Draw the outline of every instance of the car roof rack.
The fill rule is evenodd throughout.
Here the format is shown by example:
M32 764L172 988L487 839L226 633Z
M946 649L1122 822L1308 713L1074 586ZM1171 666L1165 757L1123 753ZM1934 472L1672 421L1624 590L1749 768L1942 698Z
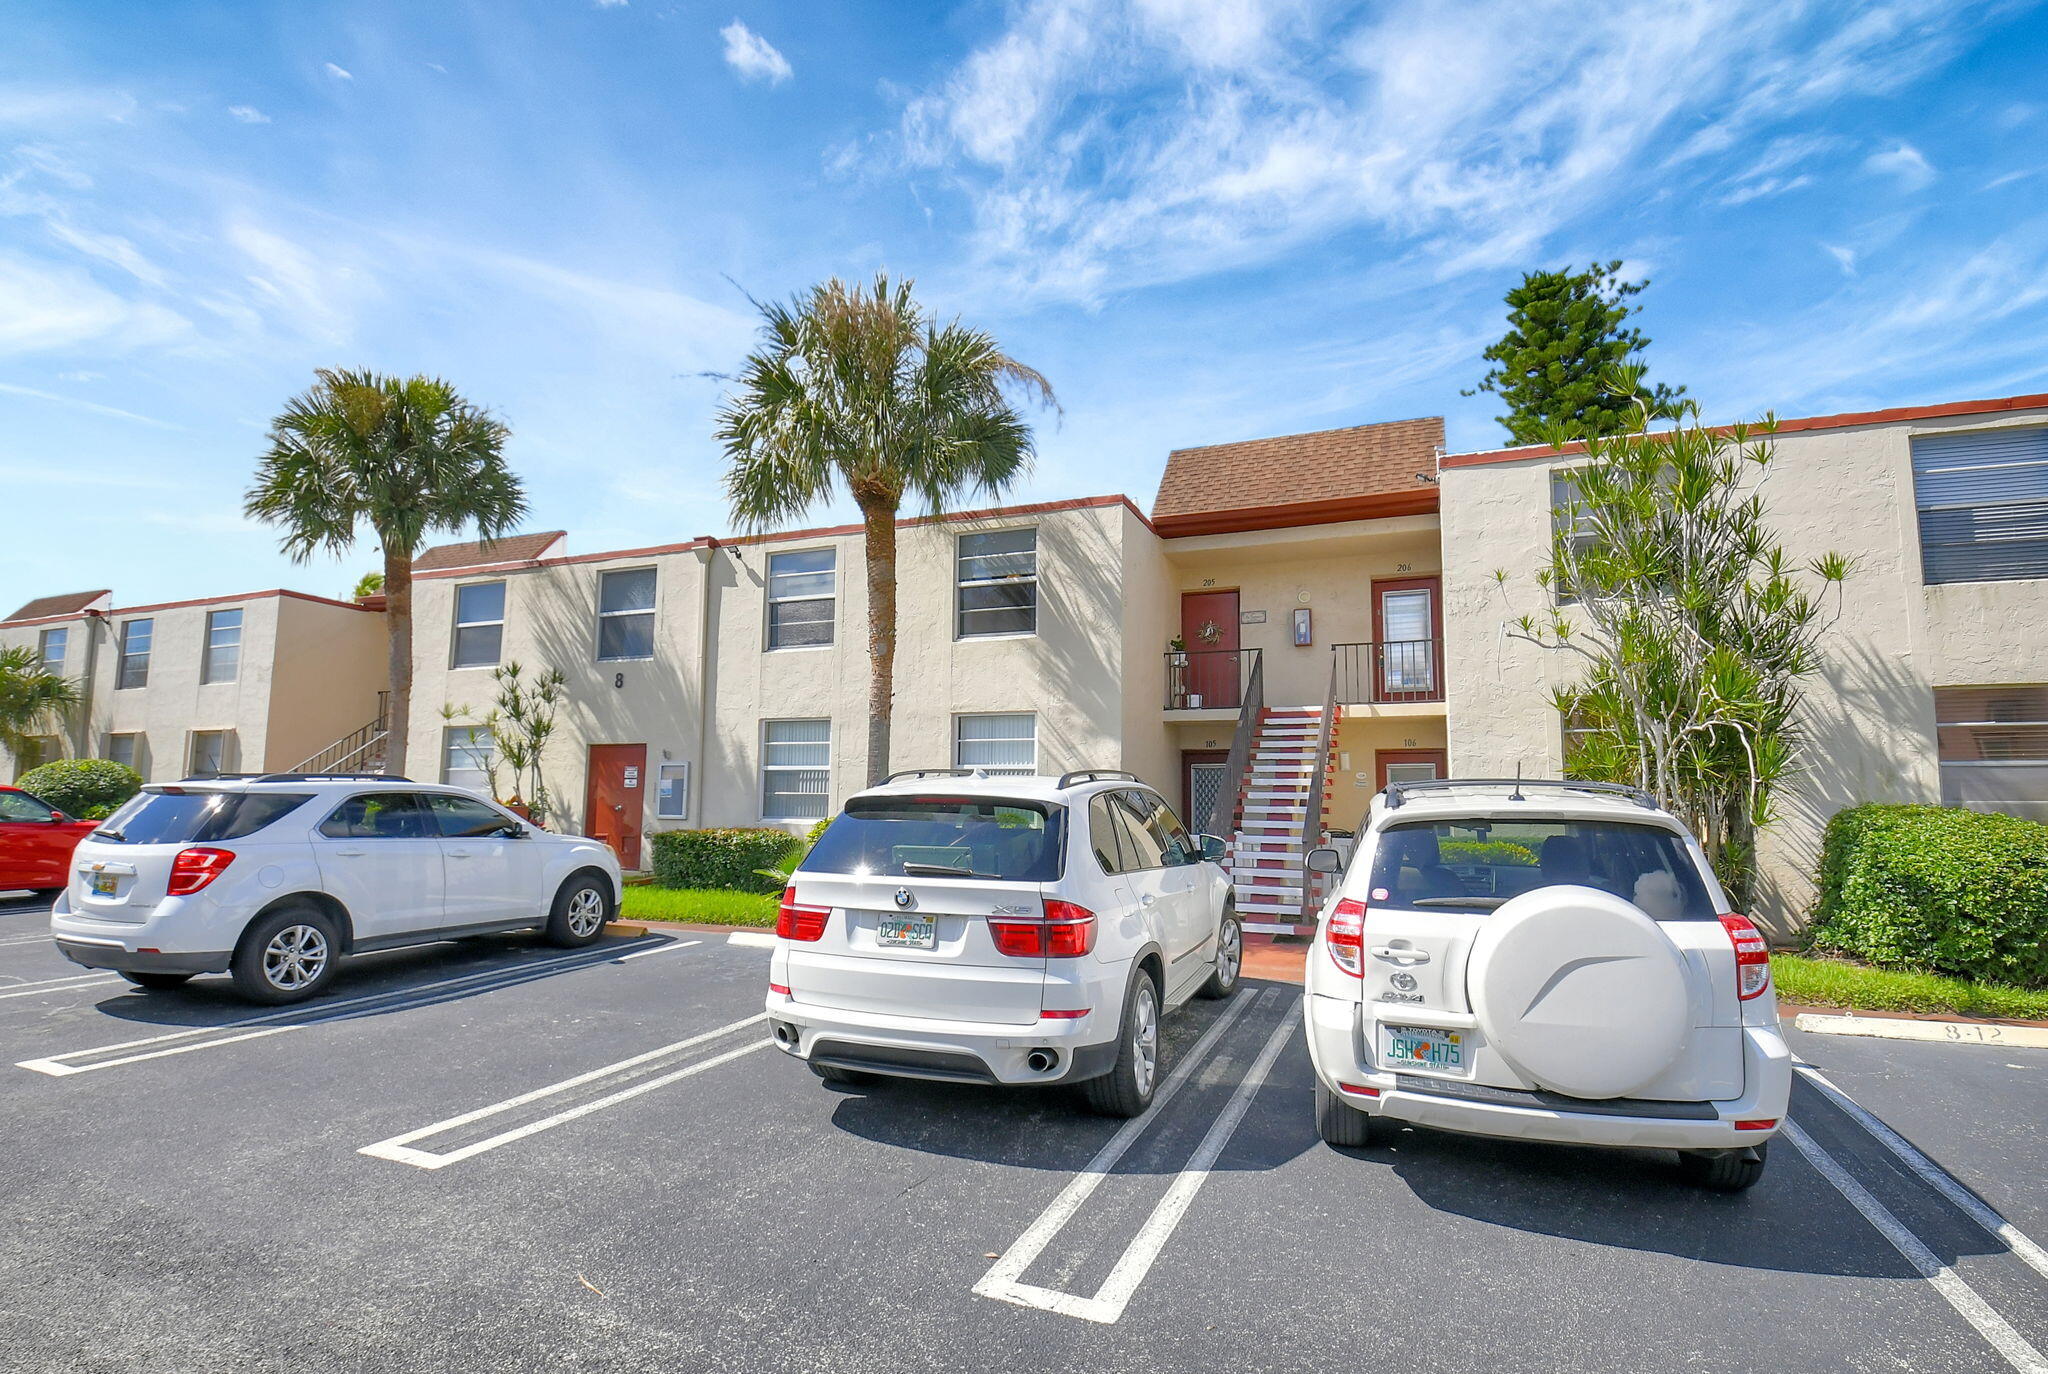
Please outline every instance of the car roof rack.
M1390 783L1383 789L1390 809L1400 807L1413 793L1447 791L1464 788L1513 788L1510 800L1525 800L1522 789L1535 788L1584 794L1614 796L1631 800L1648 809L1660 809L1660 805L1649 792L1633 785L1579 780L1518 778L1514 779L1429 779Z
M900 770L890 774L883 780L883 786L901 780L937 776L960 777L972 777L980 770L964 767L940 767Z
M226 781L249 781L261 783L316 781L381 781L411 784L412 780L402 775L387 773L349 772L278 772L262 773L235 772L185 776L180 783L196 783Z
M1078 783L1108 779L1142 782L1138 775L1130 771L1113 769L1086 769L1073 771L1060 775L1056 785L1062 789Z

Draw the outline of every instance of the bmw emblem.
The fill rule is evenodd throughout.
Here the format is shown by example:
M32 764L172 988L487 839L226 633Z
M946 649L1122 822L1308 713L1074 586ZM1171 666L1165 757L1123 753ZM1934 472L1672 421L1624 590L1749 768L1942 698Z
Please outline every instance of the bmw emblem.
M914 896L908 888L898 888L894 895L894 902L899 908L908 909L914 904Z
M1418 982L1414 976L1406 972L1395 972L1390 976L1390 981L1395 988L1404 992L1415 991Z

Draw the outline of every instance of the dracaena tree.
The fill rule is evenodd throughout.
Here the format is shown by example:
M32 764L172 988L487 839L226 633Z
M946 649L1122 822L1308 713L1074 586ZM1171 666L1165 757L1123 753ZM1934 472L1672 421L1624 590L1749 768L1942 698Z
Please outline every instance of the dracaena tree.
M509 532L527 511L522 486L503 458L509 430L486 410L465 399L446 381L421 375L405 378L366 371L322 370L314 387L291 400L274 422L245 504L247 515L280 528L282 551L299 563L320 552L345 556L366 534L380 546L386 610L388 672L387 757L402 761L406 749L412 676L412 563L431 533L475 531L485 542Z
M1000 494L1027 470L1035 452L1032 432L1012 397L1057 405L1043 376L1005 354L991 335L957 321L934 321L912 295L912 283L878 276L869 288L831 280L788 303L763 304L761 340L734 378L716 429L730 461L725 483L735 524L757 533L796 521L843 490L861 512L864 530L870 669L868 781L878 783L888 770L896 635L897 521L906 501L934 515L969 496Z
M1641 377L1623 368L1612 379L1614 394L1635 398L1636 420L1621 433L1585 437L1585 462L1570 467L1554 517L1550 557L1534 578L1549 600L1546 610L1513 618L1508 634L1580 661L1580 677L1554 694L1555 707L1576 723L1565 764L1571 776L1641 785L1692 827L1732 896L1746 904L1751 896L1756 832L1774 818L1774 796L1799 767L1801 683L1819 668L1823 640L1838 618L1853 560L1834 552L1798 563L1769 529L1764 497L1774 456L1774 421L1710 429L1690 401L1659 404L1642 399ZM1508 589L1512 574L1497 569L1496 583Z

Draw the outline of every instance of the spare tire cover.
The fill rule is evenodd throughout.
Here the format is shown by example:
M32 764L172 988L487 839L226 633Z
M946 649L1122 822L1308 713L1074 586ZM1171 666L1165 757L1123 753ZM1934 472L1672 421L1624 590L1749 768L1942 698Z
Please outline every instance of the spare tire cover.
M1655 922L1622 898L1591 887L1559 884L1512 897L1481 924L1468 967L1468 993L1481 1030L1490 1046L1520 1073L1544 1089L1591 1100L1626 1096L1661 1074L1685 1047L1691 1021L1684 958Z

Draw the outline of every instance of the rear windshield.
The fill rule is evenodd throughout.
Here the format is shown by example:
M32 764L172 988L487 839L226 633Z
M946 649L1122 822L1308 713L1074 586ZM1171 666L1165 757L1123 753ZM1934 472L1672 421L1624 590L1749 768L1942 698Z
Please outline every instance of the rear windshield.
M134 844L210 843L245 838L310 801L313 793L235 792L199 790L145 791L137 795L92 833L95 840Z
M1510 821L1443 821L1389 826L1380 834L1374 858L1368 902L1424 910L1484 911L1498 907L1512 897L1543 886L1572 884L1593 887L1627 899L1656 920L1714 920L1718 915L1681 837L1660 827L1611 821L1529 818Z
M799 866L799 871L866 876L970 878L1033 882L1055 882L1063 868L1065 808L1032 802L936 796L854 798L830 825Z

